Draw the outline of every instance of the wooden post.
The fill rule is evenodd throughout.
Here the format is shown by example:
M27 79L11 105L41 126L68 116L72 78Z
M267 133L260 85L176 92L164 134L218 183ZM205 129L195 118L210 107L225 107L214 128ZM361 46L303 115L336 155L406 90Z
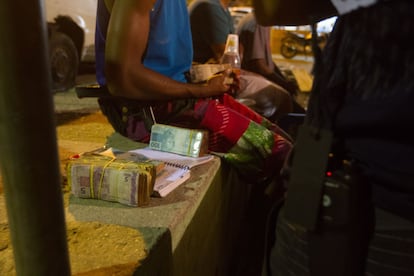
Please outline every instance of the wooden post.
M60 172L54 116L52 92L48 61L47 32L43 0L15 0L11 1L0 1L0 161L10 229L17 275L70 275L70 265L67 245L62 193L60 179Z

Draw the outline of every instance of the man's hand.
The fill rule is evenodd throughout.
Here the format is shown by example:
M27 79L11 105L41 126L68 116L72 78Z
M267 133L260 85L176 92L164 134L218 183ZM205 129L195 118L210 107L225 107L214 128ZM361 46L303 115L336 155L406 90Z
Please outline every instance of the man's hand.
M226 69L225 71L218 73L214 75L208 80L207 85L211 88L217 91L217 95L222 95L220 94L228 93L232 95L236 95L240 88L239 85L240 81L239 80L239 75L236 73L231 69Z

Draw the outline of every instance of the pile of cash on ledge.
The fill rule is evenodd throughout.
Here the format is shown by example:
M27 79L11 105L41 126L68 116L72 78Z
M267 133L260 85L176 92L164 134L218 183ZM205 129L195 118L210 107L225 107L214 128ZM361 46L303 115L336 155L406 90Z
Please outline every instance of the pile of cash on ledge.
M116 202L131 206L143 206L149 204L150 197L152 193L156 177L157 166L161 164L150 161L133 161L126 159L121 159L98 154L85 154L69 161L67 168L68 181L71 186L71 193L76 196L82 198L88 198Z
M163 151L182 155L192 157L199 157L208 154L208 133L206 130L185 128L161 124L154 124L151 129L151 135L149 145L150 148L154 150Z

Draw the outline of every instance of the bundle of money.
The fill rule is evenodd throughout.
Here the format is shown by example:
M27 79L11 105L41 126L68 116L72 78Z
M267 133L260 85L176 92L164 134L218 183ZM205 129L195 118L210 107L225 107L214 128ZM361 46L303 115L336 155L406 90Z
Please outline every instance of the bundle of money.
M232 67L228 64L196 64L198 65L193 65L190 69L191 82L194 83L198 83L207 81L210 78L214 75Z
M68 164L67 169L68 180L71 187L71 193L76 196L82 198L89 198L115 202L131 206L143 206L148 204L152 193L156 177L156 165L149 161L144 161L136 162L125 159L119 159L97 154L83 155L76 159L72 159Z
M208 151L208 133L206 130L192 129L182 128L168 125L160 124L155 124L152 126L149 147L156 150L174 153L192 157L199 157L206 154Z

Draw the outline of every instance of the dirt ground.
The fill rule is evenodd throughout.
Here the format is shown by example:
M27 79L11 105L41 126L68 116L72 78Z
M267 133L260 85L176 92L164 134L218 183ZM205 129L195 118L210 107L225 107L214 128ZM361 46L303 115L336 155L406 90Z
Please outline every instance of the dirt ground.
M85 276L95 275L99 276L110 275L117 275L121 276L132 275L140 260L145 259L144 241L142 235L134 229L113 225L108 225L97 222L77 222L66 211L66 228L72 275ZM72 112L56 114L56 127L58 139L59 154L62 176L62 191L65 207L68 205L69 187L67 187L65 167L69 157L80 152L73 152L72 148L88 148L88 145L104 145L107 136L114 131L100 111L89 113L80 113ZM7 220L2 178L0 174L0 275L11 276L16 275L9 227Z

